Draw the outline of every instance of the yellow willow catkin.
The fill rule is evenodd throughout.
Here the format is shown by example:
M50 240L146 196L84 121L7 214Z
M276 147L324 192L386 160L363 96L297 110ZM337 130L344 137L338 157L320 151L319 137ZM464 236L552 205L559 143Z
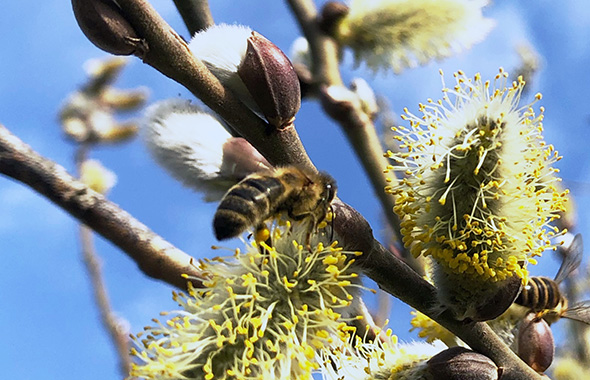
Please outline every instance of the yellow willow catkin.
M487 4L487 0L351 0L350 11L336 27L335 37L340 43L351 48L357 63L363 62L374 71L391 69L397 73L407 68L425 64L435 59L451 56L452 54L469 48L474 44L483 40L496 23L492 20L482 16L482 8Z
M452 310L459 319L475 316L475 309L498 292L507 280L515 276L527 281L527 263L535 263L534 258L553 245L550 239L559 231L548 224L562 211L566 192L557 191L555 169L550 166L560 158L553 147L544 142L542 136L542 106L540 115L536 115L531 104L519 106L520 95L525 83L521 78L510 85L507 73L500 69L493 82L482 80L478 73L472 80L461 72L455 73L456 86L443 89L443 99L436 102L431 100L419 106L422 116L415 116L406 109L403 117L411 126L393 128L402 151L398 153L386 153L396 163L389 168L405 174L399 185L385 190L396 196L395 212L400 216L404 243L415 256L430 256L434 260L432 278L438 288L441 302ZM533 103L541 99L538 93Z
M237 251L233 258L220 258L200 263L203 274L209 278L203 289L190 288L190 294L175 294L175 299L182 309L171 313L172 317L164 322L155 321L157 325L146 328L147 335L138 334L134 339L138 348L133 351L138 363L133 365L131 375L146 379L311 379L311 373L319 368L317 358L323 350L347 338L349 329L342 314L351 304L357 276L349 270L354 252L345 252L334 243L327 246L314 233L311 248L297 242L307 240L309 226L298 224L292 227L288 222L287 226L276 228L271 236L272 245L252 243L246 246L246 252Z

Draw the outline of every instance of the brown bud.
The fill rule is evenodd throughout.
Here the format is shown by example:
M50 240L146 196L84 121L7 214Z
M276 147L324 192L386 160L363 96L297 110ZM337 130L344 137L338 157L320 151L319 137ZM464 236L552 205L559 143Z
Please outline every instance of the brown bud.
M131 111L136 110L144 105L148 97L148 91L144 89L130 90L121 90L110 87L107 87L100 95L100 99L102 103L117 110L126 111Z
M329 35L333 35L334 30L337 25L349 12L348 6L340 2L334 1L329 1L325 3L322 9L319 17L318 22L320 29Z
M536 313L532 312L527 315L521 322L518 333L518 356L533 369L538 372L543 372L551 365L555 351L554 341L551 329L548 324L543 318L537 317Z
M119 143L127 141L136 136L139 128L135 123L129 122L131 123L117 124L113 124L107 128L101 129L97 129L94 131L98 140L103 143Z
M492 360L483 355L462 347L456 346L443 351L428 360L426 370L432 379L461 380L498 380L501 375L501 371Z
M81 119L77 117L72 117L67 116L63 117L60 117L62 125L62 129L66 136L76 142L84 142L88 140L91 132L88 127L86 123Z
M270 124L280 129L284 128L292 123L301 105L301 96L299 80L291 63L284 53L274 44L258 33L252 31L252 35L248 40L248 45L246 54L238 69L238 74L265 117Z
M519 294L522 286L522 280L515 276L513 276L506 279L500 289L492 297L487 299L476 308L476 314L470 318L476 321L485 321L497 318L499 316L505 312L513 303Z
M127 58L121 57L112 57L105 59L91 59L84 63L85 69L89 77L88 83L84 87L84 93L95 95L100 93L110 84L116 80L127 63Z
M133 28L125 18L119 6L113 0L72 0L72 5L75 17L79 26L87 38L96 46L105 51L115 55L128 55L135 54L141 56L146 52L147 48L144 40L141 39Z

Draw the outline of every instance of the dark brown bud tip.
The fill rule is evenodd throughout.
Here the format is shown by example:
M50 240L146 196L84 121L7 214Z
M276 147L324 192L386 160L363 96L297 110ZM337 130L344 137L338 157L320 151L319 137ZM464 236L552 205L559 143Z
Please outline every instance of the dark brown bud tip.
M485 356L465 348L461 347L453 347L439 353L431 358L427 363L427 372L430 374L432 379L461 380L498 380L500 376L501 372L494 362Z
M94 45L103 50L115 55L134 55L143 56L147 50L146 42L140 38L132 27L125 18L119 6L113 0L72 0L72 5L75 17L79 26L85 35Z
M519 294L522 286L522 280L515 276L513 276L506 279L501 287L492 297L488 298L476 308L476 314L470 318L476 321L485 321L494 319L502 314L512 305Z
M320 29L324 32L329 35L333 35L334 30L339 22L349 13L349 7L341 2L333 1L328 1L323 7L320 14L318 18L318 22Z
M252 35L248 40L246 55L238 68L238 74L260 109L269 123L277 128L282 129L291 124L301 105L301 94L299 80L293 66L285 54L274 44L258 33L252 31Z
M527 315L521 322L518 332L518 356L533 369L538 372L543 372L551 365L555 351L554 341L551 329L546 321L542 317L537 317L536 313L532 312Z

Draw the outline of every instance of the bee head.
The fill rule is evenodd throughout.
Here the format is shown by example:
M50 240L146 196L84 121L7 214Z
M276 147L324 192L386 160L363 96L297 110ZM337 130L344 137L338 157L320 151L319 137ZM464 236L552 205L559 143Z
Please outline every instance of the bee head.
M326 173L320 173L321 178L324 186L321 199L321 203L325 204L327 205L331 203L335 196L337 188L335 180L331 176Z

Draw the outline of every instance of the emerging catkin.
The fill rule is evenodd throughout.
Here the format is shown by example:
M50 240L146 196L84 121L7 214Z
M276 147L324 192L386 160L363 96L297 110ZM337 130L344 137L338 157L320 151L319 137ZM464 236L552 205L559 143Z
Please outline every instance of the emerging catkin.
M557 178L551 165L560 158L552 146L545 143L542 136L542 112L537 116L531 105L519 106L520 96L525 84L521 77L510 85L507 73L500 69L493 82L482 80L479 73L471 80L461 72L455 73L456 86L443 89L443 99L436 102L431 100L419 106L422 116L415 116L406 109L403 118L410 122L410 127L393 127L402 152L385 154L395 162L388 168L405 174L399 185L385 190L396 197L395 212L400 216L405 245L414 256L424 255L434 258L432 278L438 288L442 303L453 310L458 318L476 317L475 310L497 293L507 280L515 276L527 282L527 263L536 263L534 258L553 245L551 239L559 230L549 225L563 209L564 198L567 192L556 189ZM541 99L538 93L533 103Z
M341 315L350 307L357 286L356 276L350 269L354 252L345 252L334 244L324 245L318 235L312 236L311 249L297 242L306 241L309 225L305 223L289 224L275 229L271 237L272 245L253 243L247 245L245 252L236 251L232 258L219 258L202 262L200 268L206 277L205 288L190 288L189 294L175 293L174 297L181 307L177 312L163 314L173 316L165 322L154 320L157 325L146 328L147 335L138 334L134 339L138 348L133 351L139 362L134 364L130 375L148 379L311 379L311 372L320 368L317 359L323 349L330 351L331 346L348 338L347 319Z

